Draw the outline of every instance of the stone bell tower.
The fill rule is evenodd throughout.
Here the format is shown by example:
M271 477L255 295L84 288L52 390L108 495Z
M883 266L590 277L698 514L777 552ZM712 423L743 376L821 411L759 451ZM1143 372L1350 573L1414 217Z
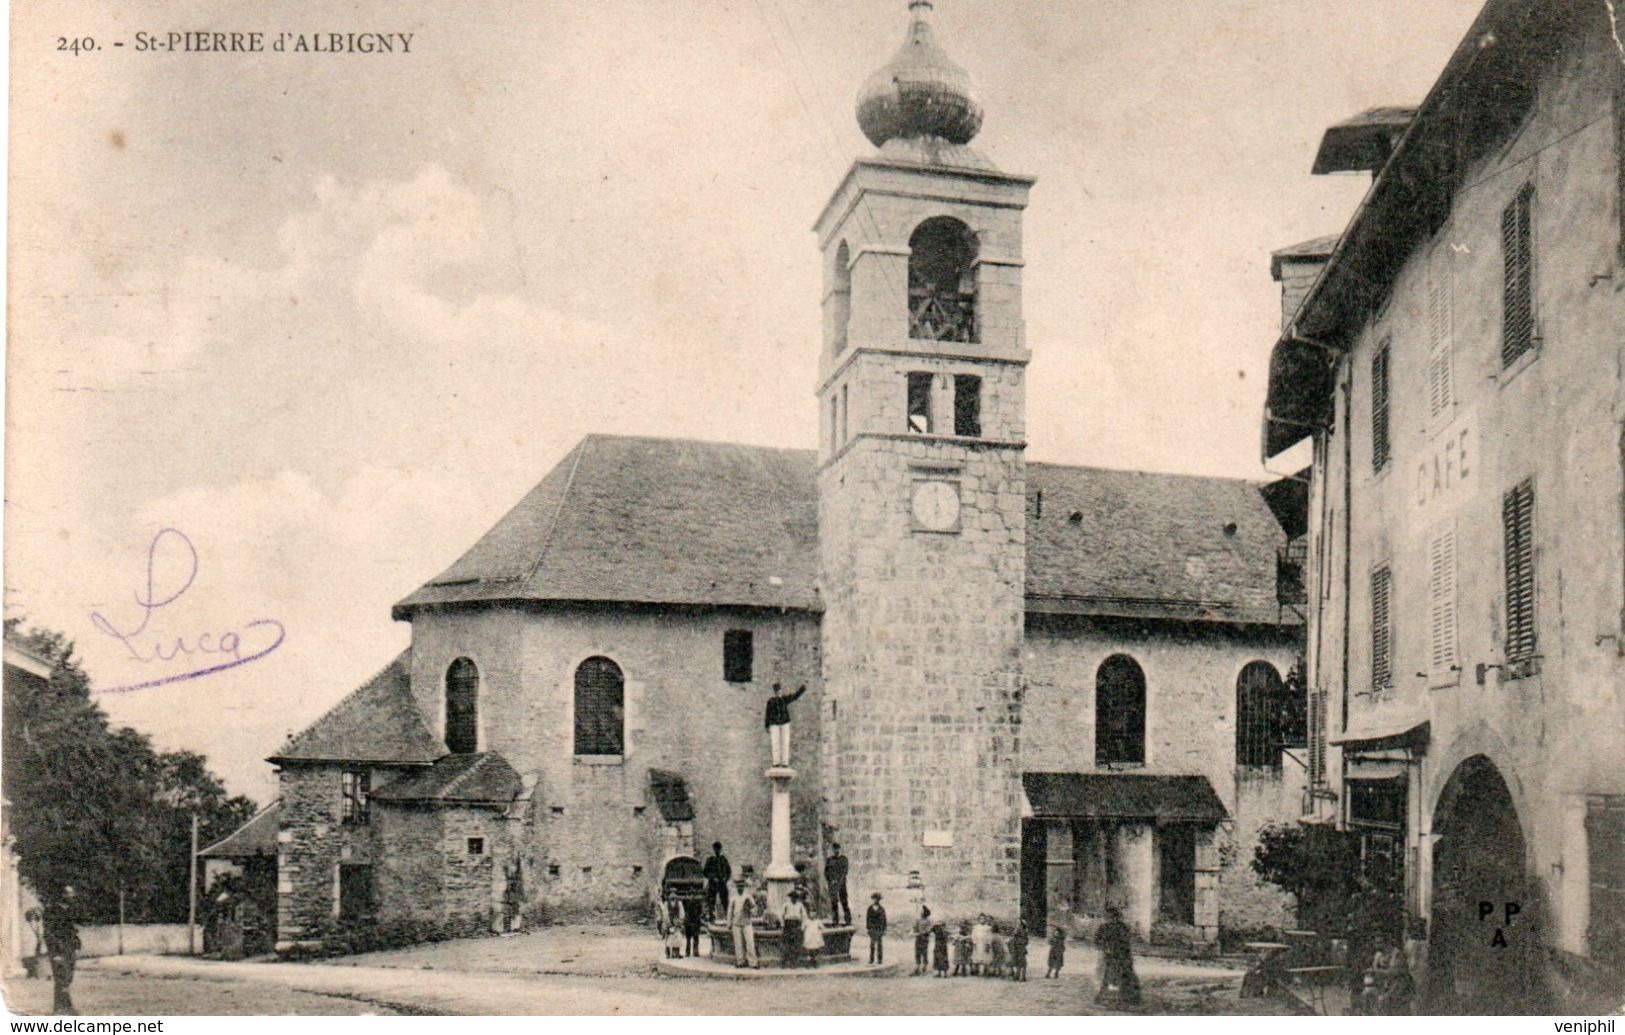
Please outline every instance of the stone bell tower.
M1021 219L1033 179L1001 172L969 145L983 115L971 78L936 45L928 19L932 3L914 0L906 39L891 61L868 78L858 97L857 121L878 150L855 161L816 222L824 269L824 331L818 390L821 418L818 494L825 686L820 745L825 833L849 855L854 900L880 889L901 906L912 874L939 916L982 911L1013 917L1018 907L1020 835L1018 754L1025 567L1024 375L1027 361L1021 307Z

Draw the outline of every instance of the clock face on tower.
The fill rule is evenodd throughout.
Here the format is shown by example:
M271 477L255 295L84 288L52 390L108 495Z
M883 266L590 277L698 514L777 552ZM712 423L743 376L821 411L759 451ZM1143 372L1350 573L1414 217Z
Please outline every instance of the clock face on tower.
M958 483L939 480L920 480L915 482L911 500L911 511L917 527L924 530L941 532L957 530L960 516L960 501Z

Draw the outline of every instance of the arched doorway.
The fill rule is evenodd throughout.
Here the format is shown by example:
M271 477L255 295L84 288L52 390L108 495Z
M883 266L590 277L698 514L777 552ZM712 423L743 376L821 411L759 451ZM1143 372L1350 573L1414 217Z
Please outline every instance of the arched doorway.
M1527 1014L1548 1012L1540 942L1539 907L1524 871L1525 843L1511 794L1497 767L1484 755L1475 755L1461 762L1448 779L1434 810L1433 882L1424 1006L1429 1012L1455 1014Z

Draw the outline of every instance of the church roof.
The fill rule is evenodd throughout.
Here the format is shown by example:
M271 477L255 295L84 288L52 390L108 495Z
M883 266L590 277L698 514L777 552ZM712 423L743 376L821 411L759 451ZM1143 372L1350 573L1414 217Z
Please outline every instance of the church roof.
M1240 480L1033 463L1027 465L1027 610L1052 612L1260 624L1280 624L1276 582L1277 551L1286 539L1257 484Z
M815 452L679 440L592 435L584 439L550 474L449 569L395 606L397 618L436 604L530 600L652 603L821 610L817 592L816 463ZM1027 590L1029 610L1274 625L1283 621L1276 603L1276 552L1285 537L1254 482L1032 463L1027 469Z
M446 753L443 745L430 732L410 694L409 652L404 652L380 672L344 698L311 725L288 740L269 760L274 763L321 761L366 761L417 764L429 764Z
M371 797L380 802L430 802L483 804L512 802L522 789L522 779L503 756L495 752L484 753L447 755L426 769L409 773L374 792Z
M397 618L425 604L499 600L559 600L705 604L817 609L815 455L807 451L667 439L590 435L449 569L395 606Z

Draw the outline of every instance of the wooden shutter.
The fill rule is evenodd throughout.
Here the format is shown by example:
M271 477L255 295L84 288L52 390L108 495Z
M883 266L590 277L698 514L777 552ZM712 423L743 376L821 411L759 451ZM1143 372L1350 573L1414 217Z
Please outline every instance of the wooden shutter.
M1457 661L1456 566L1456 554L1453 530L1447 530L1432 539L1429 545L1430 653L1430 668L1436 680L1446 678Z
M1502 236L1504 271L1503 294L1503 334L1502 357L1503 366L1510 365L1534 345L1532 289L1532 211L1533 187L1527 183L1502 213Z
M1529 659L1536 653L1534 543L1533 531L1534 493L1532 480L1523 483L1506 493L1503 498L1503 512L1506 588L1506 626L1505 655L1508 662Z
M1445 242L1437 249L1432 265L1429 289L1429 335L1428 386L1430 419L1449 411L1453 405L1452 347L1453 343L1453 282L1450 248Z
M1372 461L1374 470L1380 470L1387 465L1390 458L1389 415L1390 341L1384 340L1372 357Z
M1390 568L1385 566L1373 571L1371 578L1372 665L1372 688L1379 689L1391 687L1393 683L1392 672L1392 630L1390 613L1392 578Z
M1321 786L1326 782L1325 775L1325 692L1318 687L1310 691L1308 704L1309 744L1309 776L1311 786Z

